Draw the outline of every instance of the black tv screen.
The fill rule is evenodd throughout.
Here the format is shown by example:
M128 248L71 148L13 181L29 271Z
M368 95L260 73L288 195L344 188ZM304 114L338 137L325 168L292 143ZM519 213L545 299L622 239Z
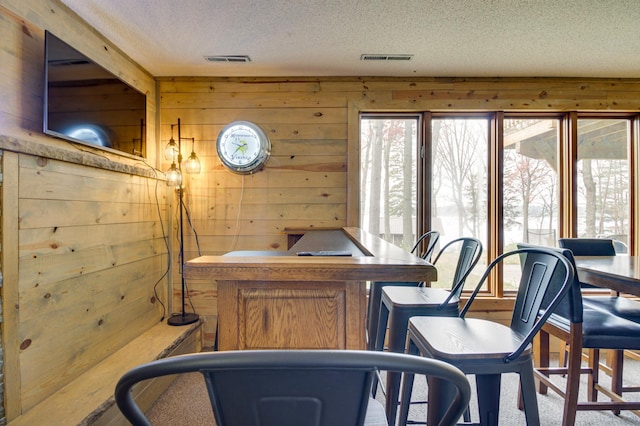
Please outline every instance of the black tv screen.
M48 31L45 32L44 132L49 135L87 145L95 146L136 156L145 156L146 95L132 87Z

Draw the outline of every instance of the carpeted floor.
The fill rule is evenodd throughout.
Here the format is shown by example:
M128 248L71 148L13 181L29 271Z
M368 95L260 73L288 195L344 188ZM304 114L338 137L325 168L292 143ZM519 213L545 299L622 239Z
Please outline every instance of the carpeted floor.
M152 423L156 426L180 425L201 426L215 424L202 376L198 374L189 374L178 377L173 384L157 401L147 414ZM500 412L500 424L508 426L525 425L524 413L516 408L516 400L518 391L516 374L507 374L502 377L502 394ZM589 411L582 411L577 414L576 426L607 426L640 425L640 417L629 411L622 412L621 416L615 416L611 412ZM562 413L562 399L551 391L546 395L538 395L538 400L542 426L560 425ZM640 362L626 359L625 364L625 383L631 385L640 386ZM426 388L424 381L416 380L413 399L424 399ZM410 419L417 420L424 419L425 405L416 405L411 408ZM472 420L477 420L475 400L474 395L471 408ZM377 398L383 401L382 393L378 392ZM640 394L629 394L629 396L640 398ZM473 377L469 377L473 386ZM603 373L603 379L607 377Z

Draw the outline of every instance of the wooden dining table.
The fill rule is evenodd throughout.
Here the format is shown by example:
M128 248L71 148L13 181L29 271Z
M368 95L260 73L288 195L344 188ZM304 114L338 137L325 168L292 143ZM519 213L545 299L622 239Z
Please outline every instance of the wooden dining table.
M640 256L636 256L619 255L617 256L576 256L575 261L579 280L584 283L608 289L622 293L640 296Z

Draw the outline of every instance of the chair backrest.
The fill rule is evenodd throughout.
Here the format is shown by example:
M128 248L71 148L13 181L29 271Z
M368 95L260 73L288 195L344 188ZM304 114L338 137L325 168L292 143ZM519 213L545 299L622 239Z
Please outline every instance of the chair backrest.
M303 424L313 426L356 426L364 424L374 376L378 370L405 372L443 379L453 384L457 390L452 398L446 417L448 424L454 424L466 409L471 393L469 382L461 371L449 364L431 359L403 354L372 351L342 350L250 350L242 351L207 352L164 358L134 368L122 376L115 389L116 403L126 418L134 425L151 425L133 399L130 389L138 382L156 377L191 372L201 372L205 379L217 426L290 426Z
M420 236L420 237L416 242L414 246L411 251L411 253L419 253L418 255L425 260L430 261L433 253L435 249L440 236L439 231L429 231ZM418 251L424 244L426 239L426 246L423 251Z
M616 251L614 245L613 240L609 239L595 238L559 238L558 243L559 247L568 249L572 251L574 256L616 256Z
M612 239L592 238L558 238L558 244L560 248L569 249L573 254L573 256L615 256L616 252L614 244ZM588 289L597 288L597 286L581 283L582 288Z
M572 283L566 297L562 299L556 308L554 314L559 315L571 322L577 323L581 323L583 319L583 311L581 287L583 284L579 282L574 257L572 251L567 248L554 248L544 247L523 243L518 243L517 248L545 248L561 254L569 261L574 272ZM543 302L542 309L544 309L550 304L552 297L551 293ZM558 286L558 279L553 284Z
M521 248L502 254L490 263L459 316L464 317L470 306L489 275L501 263L507 258L517 256L521 259L521 275L510 325L511 329L523 337L522 342L516 350L504 358L504 362L509 362L517 358L527 347L562 300L569 292L574 282L574 269L568 259L563 254L548 248L537 247Z
M451 292L449 296L442 306L446 306L450 299L455 297L459 298L463 290L464 285L467 278L480 259L483 249L482 244L479 239L468 237L462 237L450 241L441 249L432 264L436 264L442 255L448 251L450 247L457 246L459 250L457 263L451 286Z

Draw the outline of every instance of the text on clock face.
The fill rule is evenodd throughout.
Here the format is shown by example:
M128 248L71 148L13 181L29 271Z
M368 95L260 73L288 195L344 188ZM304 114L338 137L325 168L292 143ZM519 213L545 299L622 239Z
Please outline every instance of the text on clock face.
M225 145L225 152L233 161L248 161L254 159L258 154L256 149L257 142L255 136L251 134L233 134L227 141Z

